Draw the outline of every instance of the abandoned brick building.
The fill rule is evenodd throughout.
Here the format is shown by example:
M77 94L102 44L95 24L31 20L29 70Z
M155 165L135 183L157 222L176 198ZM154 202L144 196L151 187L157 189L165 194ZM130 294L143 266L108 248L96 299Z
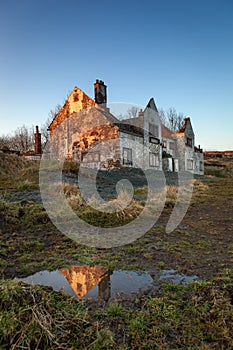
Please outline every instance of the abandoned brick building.
M191 123L190 118L185 118L183 127L176 133L171 132L167 127L163 125L153 98L151 98L144 110L139 112L137 117L123 120L121 121L111 114L107 106L107 88L102 80L96 80L94 87L95 100L88 96L79 88L75 87L67 99L64 105L55 116L49 127L50 135L50 148L52 156L57 159L71 159L75 161L80 162L87 167L102 169L107 169L115 167L131 167L147 169L152 169L168 171L187 171L201 175L204 173L204 165L202 149L195 147L195 137Z

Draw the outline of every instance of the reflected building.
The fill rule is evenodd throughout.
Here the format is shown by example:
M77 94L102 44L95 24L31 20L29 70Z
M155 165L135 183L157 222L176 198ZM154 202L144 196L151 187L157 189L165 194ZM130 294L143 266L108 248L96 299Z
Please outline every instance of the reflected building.
M103 267L99 266L94 266L92 267L85 265L82 266L71 266L70 268L66 268L60 269L60 273L65 277L78 299L81 299L93 289L98 284L98 301L109 301L111 294L110 279L111 271Z

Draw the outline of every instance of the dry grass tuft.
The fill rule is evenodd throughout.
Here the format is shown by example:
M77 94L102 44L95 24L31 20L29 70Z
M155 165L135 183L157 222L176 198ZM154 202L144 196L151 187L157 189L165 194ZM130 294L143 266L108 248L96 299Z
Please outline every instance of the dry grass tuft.
M143 209L143 205L140 202L133 200L127 191L121 191L118 196L117 198L108 201L103 203L98 203L98 202L94 196L86 203L91 207L98 208L98 210L107 213L112 212L110 213L115 213L117 218L122 218L127 217L131 218L136 216L140 214L141 210Z

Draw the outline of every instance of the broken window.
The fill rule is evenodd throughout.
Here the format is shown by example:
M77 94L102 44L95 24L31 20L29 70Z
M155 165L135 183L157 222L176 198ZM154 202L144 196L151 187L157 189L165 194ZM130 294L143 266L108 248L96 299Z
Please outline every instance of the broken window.
M132 149L130 148L125 148L124 146L123 151L123 164L126 165L131 165L133 164L132 159Z
M149 166L154 167L158 167L159 165L159 155L154 153L149 153Z
M187 170L193 170L193 160L192 159L188 159L187 162Z
M158 137L159 135L158 125L155 125L151 123L149 123L149 134L152 136Z

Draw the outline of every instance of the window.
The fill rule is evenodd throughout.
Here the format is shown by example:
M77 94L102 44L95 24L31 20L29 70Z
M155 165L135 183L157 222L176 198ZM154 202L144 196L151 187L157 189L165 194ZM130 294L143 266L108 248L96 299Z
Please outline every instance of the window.
M192 147L192 145L193 143L191 138L187 138L187 146Z
M174 150L175 148L175 143L173 142L169 142L169 148L170 150Z
M203 171L204 169L204 165L202 161L200 161L199 167L200 171Z
M187 162L187 170L193 170L193 160L192 159L188 159Z
M100 153L98 152L93 152L89 151L91 152L82 152L82 161L85 162L99 162L100 160Z
M154 167L158 167L159 165L159 157L158 155L153 153L149 153L149 166Z
M132 149L128 148L125 148L124 146L123 151L123 164L126 165L131 165L133 164L132 159Z
M167 141L163 141L162 146L163 148L167 148Z
M159 135L158 125L155 125L151 123L149 123L149 133L151 136L158 137Z

